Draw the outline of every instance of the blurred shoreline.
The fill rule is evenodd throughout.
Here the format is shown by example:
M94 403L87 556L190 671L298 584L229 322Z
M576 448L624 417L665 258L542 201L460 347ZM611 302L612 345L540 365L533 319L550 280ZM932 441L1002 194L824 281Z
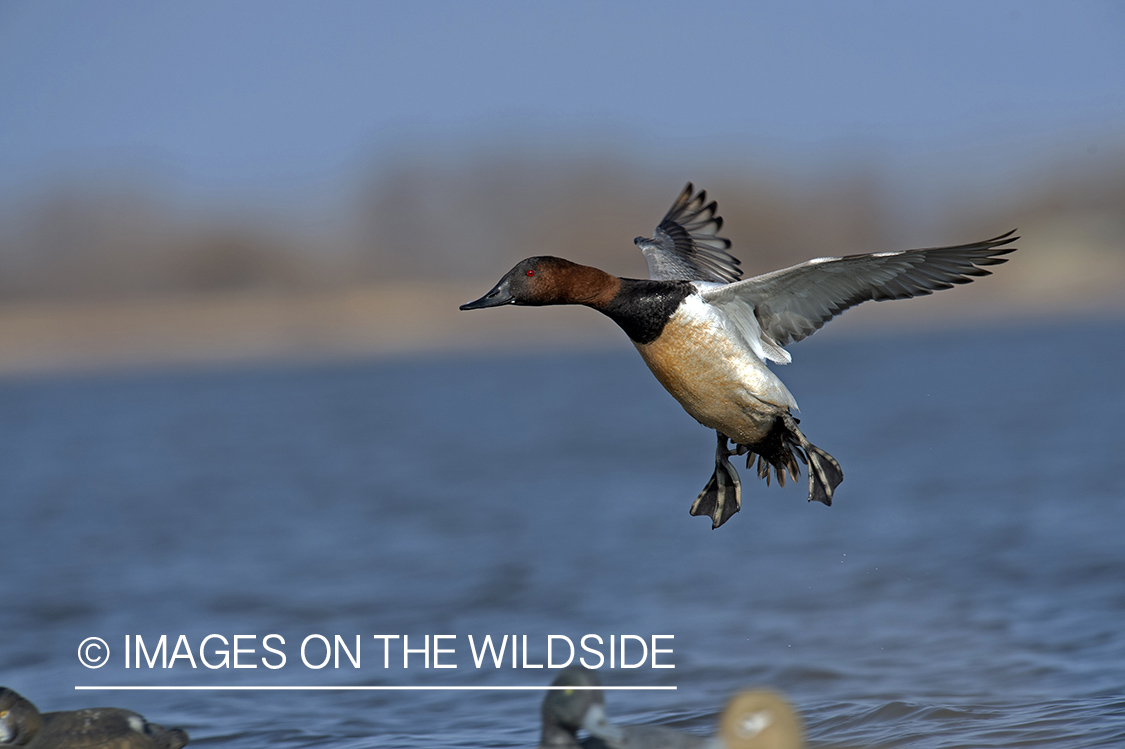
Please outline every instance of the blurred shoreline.
M441 352L628 345L616 325L589 309L565 308L458 312L458 306L483 294L517 261L529 255L557 255L625 277L645 277L648 269L630 239L648 233L683 184L678 178L588 156L567 162L512 153L477 160L412 162L380 171L343 200L333 221L302 223L298 215L269 219L240 211L196 213L144 181L64 182L0 209L0 375L107 370L263 361L310 361ZM1107 159L1099 170L1056 170L996 193L966 192L937 201L896 199L877 177L861 172L804 182L760 175L755 179L720 172L701 176L726 222L723 227L746 278L816 257L950 245L989 238L1016 228L1018 250L988 278L906 303L860 305L829 325L832 333L1016 324L1125 314L1125 155Z
M358 358L411 356L460 351L479 352L627 346L628 340L612 322L592 310L575 307L509 308L470 313L459 312L458 305L481 295L491 284L483 281L422 284L395 283L362 285L340 290L312 292L237 291L114 300L9 302L0 305L0 377L9 377L240 364L331 361ZM1018 267L1007 263L998 273L968 286L902 302L862 304L830 322L817 336L874 335L984 327L1058 326L1067 320L1125 319L1125 301L1118 295L1044 297L1026 293L1021 285L1001 282L1005 273Z

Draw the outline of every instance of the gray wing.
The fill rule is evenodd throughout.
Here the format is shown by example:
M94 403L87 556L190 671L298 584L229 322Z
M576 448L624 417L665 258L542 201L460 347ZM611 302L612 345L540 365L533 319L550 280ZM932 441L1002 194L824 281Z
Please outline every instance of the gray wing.
M739 280L742 276L738 260L727 252L731 245L730 241L717 235L723 224L722 218L716 214L717 204L713 201L708 203L705 190L695 194L693 185L689 182L658 226L652 238L637 237L634 242L641 250L647 262L650 278L656 280L684 280L728 283Z
M973 278L991 274L983 267L1006 263L1004 256L1017 248L1006 246L1017 239L1013 230L996 238L959 246L821 258L738 282L706 290L702 297L720 307L731 305L752 307L763 334L780 346L806 338L843 310L869 300L905 299L971 282Z

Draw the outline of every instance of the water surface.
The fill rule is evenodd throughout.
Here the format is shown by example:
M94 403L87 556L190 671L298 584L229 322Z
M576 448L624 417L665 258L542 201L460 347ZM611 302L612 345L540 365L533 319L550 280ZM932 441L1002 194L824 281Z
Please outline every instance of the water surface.
M314 366L25 379L0 382L0 630L0 680L49 710L113 703L189 729L195 744L228 747L529 747L538 742L538 692L75 692L74 685L536 685L551 680L547 669L474 667L467 636L528 635L531 663L541 662L547 635L672 635L674 669L601 669L607 685L677 685L675 692L611 692L607 708L621 722L653 722L708 735L724 700L743 685L771 685L787 693L804 716L813 747L1125 746L1125 436L1125 326L1072 324L1066 326L864 338L823 335L793 347L794 363L780 371L800 403L805 434L840 460L846 477L832 509L805 502L805 486L767 487L744 470L744 510L718 531L686 512L713 469L713 440L659 387L627 343L611 352L466 355ZM272 634L286 638L284 668L124 667L124 636L206 638ZM400 649L385 670L376 634L456 635L455 669L425 668L419 655L403 670ZM362 665L313 670L300 663L299 643L313 633L363 639ZM113 651L108 666L90 671L76 661L79 641L102 636Z

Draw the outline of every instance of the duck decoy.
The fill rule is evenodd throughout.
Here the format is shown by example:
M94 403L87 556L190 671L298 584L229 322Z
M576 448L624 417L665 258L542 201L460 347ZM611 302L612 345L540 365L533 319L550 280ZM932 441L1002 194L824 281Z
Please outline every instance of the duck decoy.
M619 726L610 722L607 716L601 682L596 671L579 666L571 666L561 671L552 683L553 687L569 687L549 691L542 703L542 729L540 749L676 749L702 749L707 739L660 726L630 725ZM583 728L589 735L579 741L577 734Z
M148 721L139 714L119 708L93 708L71 711L40 713L35 705L11 689L2 686L0 690L0 747L20 747L24 749L179 749L189 742L188 733L178 728L168 729Z
M511 304L529 306L571 304L588 306L608 316L625 331L656 378L699 423L716 431L715 473L690 508L690 514L709 516L716 529L742 508L740 478L728 458L745 454L748 469L758 457L757 474L769 484L771 468L780 485L799 476L798 458L809 467L809 498L829 506L844 475L836 459L806 439L792 413L797 401L765 363L789 364L791 357L783 346L806 338L842 311L868 300L880 301L925 295L990 274L986 267L1006 262L1015 230L991 239L957 246L820 258L743 280L739 260L728 252L732 242L717 235L723 224L715 203L689 182L651 236L634 239L647 261L650 279L619 278L599 269L549 255L523 259L481 298L460 306L465 311Z
M541 705L542 728L539 749L602 749L603 745L599 739L578 740L578 730L585 729L592 736L610 731L600 679L595 671L578 666L572 666L561 670L550 685L556 689L548 691Z
M730 700L720 716L718 736L707 738L660 726L614 724L607 717L601 683L595 671L573 665L559 673L551 686L572 688L549 691L542 704L542 732L539 749L802 749L803 732L799 718L787 701L775 692L759 689L740 692ZM580 741L577 732L583 728L589 735Z
M590 736L605 743L606 749L801 749L804 745L802 725L796 713L787 701L776 692L762 689L741 691L730 700L720 716L718 734L712 738L705 738L658 726L617 726L611 723L593 724Z
M755 689L741 692L731 699L720 717L718 738L725 749L801 749L804 745L803 728L796 712L785 698L771 690Z

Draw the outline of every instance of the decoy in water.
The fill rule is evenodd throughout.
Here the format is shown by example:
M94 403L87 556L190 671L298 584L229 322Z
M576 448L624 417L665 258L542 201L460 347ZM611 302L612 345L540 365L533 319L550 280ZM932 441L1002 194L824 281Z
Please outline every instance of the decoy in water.
M798 458L809 466L809 499L829 505L844 475L837 461L806 438L792 413L797 402L765 362L785 364L792 359L783 346L808 337L836 315L859 303L921 296L990 274L984 267L1006 262L1015 231L984 241L949 247L819 258L744 280L737 259L729 253L730 241L717 235L723 224L715 203L688 184L650 237L634 239L647 261L650 279L619 278L598 269L551 256L530 257L515 265L484 297L460 306L465 311L512 304L528 306L574 304L589 306L613 319L627 334L654 375L692 417L718 434L713 476L690 508L691 515L708 515L716 529L741 509L740 478L728 458L745 453L747 469L758 456L757 474L769 483L771 467L782 486L787 472L795 480L799 475Z
M804 745L803 730L799 717L787 700L773 691L761 689L742 691L730 700L720 718L719 731L719 740L726 749L801 749Z
M570 687L569 689L548 691L542 703L542 729L540 749L612 749L658 747L669 749L701 749L706 739L659 726L619 726L610 722L607 716L601 682L596 671L579 666L571 666L561 671L552 683L552 687ZM590 735L580 741L576 735L582 728Z
M577 734L583 728L592 735L606 731L608 724L600 679L594 671L578 666L572 666L561 670L552 682L551 687L567 687L548 691L541 705L542 728L539 749L576 749L583 747L590 749L601 746L599 739L579 741Z
M9 688L0 688L0 747L21 747L25 749L179 749L188 743L188 733L178 728L168 729L148 721L139 714L119 708L93 708L71 711L40 713L32 703Z
M580 667L570 667L560 672L551 686L581 687L581 689L553 690L544 698L542 709L543 727L539 749L800 749L803 745L803 733L799 718L785 699L771 691L758 689L741 692L731 699L720 716L718 736L706 738L659 726L631 725L620 726L608 721L600 679L594 671ZM582 728L590 735L580 741L576 735Z

